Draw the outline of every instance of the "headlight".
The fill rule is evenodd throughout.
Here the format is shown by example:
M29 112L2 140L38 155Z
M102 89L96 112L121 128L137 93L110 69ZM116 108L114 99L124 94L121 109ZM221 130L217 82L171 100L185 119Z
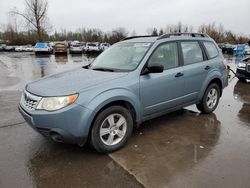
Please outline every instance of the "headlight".
M246 66L246 64L244 63L240 63L242 62L238 63L238 67L241 68L245 68Z
M46 97L42 98L36 108L37 109L45 110L49 111L53 111L58 110L65 107L70 105L75 102L78 97L78 94L74 94L74 95L58 97Z

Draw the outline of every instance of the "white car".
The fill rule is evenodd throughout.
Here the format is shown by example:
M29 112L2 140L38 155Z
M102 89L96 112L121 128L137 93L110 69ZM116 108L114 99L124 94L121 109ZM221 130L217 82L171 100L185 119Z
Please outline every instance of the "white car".
M79 44L73 44L71 45L69 50L71 54L78 53L82 53L83 49L81 45Z
M27 52L33 52L34 51L34 47L30 46L27 46L27 48L26 46L24 50Z
M104 51L110 47L111 45L108 43L101 43L100 46L101 50Z
M17 46L15 49L16 52L23 52L24 51L24 47L22 46Z
M92 52L97 53L101 52L100 46L99 43L86 43L85 50L86 53L91 53Z
M35 49L30 45L25 45L27 46L17 46L15 49L16 52L31 52Z

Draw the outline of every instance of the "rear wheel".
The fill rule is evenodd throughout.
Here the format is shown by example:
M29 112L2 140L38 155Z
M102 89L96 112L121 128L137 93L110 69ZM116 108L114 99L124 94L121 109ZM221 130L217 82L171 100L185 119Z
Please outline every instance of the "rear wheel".
M209 85L205 92L201 102L200 103L196 105L199 111L200 110L202 112L207 114L213 112L216 108L218 104L220 96L220 90L219 86L215 83L211 83L213 84Z
M126 108L119 106L112 106L104 110L99 114L98 115L95 120L91 131L91 143L94 148L99 152L104 153L112 152L119 149L125 145L132 132L133 126L133 122L132 117L130 113Z

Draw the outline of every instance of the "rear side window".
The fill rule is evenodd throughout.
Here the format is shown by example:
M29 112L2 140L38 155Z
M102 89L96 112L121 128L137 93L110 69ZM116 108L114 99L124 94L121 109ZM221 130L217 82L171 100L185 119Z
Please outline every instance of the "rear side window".
M205 47L207 52L210 59L216 57L218 55L218 51L214 43L212 42L203 42L203 43Z
M181 46L184 60L184 64L186 65L195 63L203 61L203 53L201 48L198 42L196 41L189 41L185 42L181 42Z

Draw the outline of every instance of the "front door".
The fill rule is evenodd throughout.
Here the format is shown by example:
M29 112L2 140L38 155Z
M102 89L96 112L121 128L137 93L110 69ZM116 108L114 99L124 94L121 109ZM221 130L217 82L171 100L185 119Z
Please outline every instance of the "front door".
M148 65L155 63L161 63L164 67L164 71L161 73L152 73L140 76L140 94L141 102L143 106L143 115L146 116L155 113L167 110L177 106L181 104L181 99L183 94L184 84L184 80L183 67L179 67L178 48L176 42L162 44L155 50L151 56L148 61Z

